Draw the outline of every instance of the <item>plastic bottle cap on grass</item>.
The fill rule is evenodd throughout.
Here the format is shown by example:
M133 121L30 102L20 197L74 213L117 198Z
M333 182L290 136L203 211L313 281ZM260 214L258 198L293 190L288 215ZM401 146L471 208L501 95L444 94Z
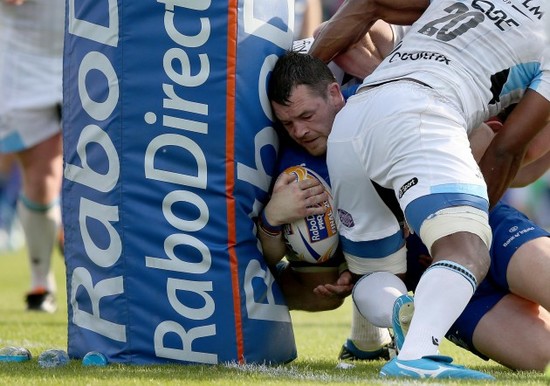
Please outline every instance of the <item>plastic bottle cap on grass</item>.
M87 353L84 357L81 363L85 366L106 366L108 362L106 356L101 353L96 351L92 351Z

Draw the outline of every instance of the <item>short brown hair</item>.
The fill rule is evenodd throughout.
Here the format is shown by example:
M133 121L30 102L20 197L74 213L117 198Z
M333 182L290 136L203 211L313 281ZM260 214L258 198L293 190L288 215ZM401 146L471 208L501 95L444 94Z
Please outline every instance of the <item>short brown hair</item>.
M307 85L320 96L325 97L328 85L336 81L334 76L326 64L321 60L306 53L301 53L292 51L288 51L278 59L271 74L268 84L268 97L270 101L282 105L288 105L290 97L294 87L301 85Z

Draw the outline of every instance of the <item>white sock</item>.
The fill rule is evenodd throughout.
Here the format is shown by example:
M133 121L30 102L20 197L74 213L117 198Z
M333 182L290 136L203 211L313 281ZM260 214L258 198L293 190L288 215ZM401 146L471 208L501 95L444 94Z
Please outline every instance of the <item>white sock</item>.
M375 351L387 344L391 342L391 337L387 328L376 327L363 317L354 304L353 303L352 320L352 327L349 339L353 341L354 345L361 350L366 351Z
M61 220L60 206L57 200L53 203L49 205L42 205L34 203L22 196L18 202L17 208L22 226L24 230L30 265L31 277L31 291L41 287L53 293L56 291L56 286L53 273L51 270L51 258Z
M376 272L364 276L357 282L353 289L352 298L360 313L376 326L381 327L392 327L392 320L393 306L395 301L398 297L407 293L406 287L402 280L395 275L389 272Z
M415 292L414 301L415 311L402 348L397 357L402 360L418 359L427 355L437 355L440 343L446 333L462 312L471 298L476 284L474 276L466 269L459 264L449 261L439 261L431 266L422 276Z

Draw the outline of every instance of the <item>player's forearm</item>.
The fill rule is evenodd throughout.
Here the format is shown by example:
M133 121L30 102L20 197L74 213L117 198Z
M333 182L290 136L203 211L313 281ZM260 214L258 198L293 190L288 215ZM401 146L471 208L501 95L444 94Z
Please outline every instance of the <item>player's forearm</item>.
M259 225L258 226L258 236L262 249L264 259L269 266L274 266L285 256L286 252L286 245L284 241L284 237L282 233L276 234L268 232Z
M532 162L527 165L522 167L518 172L516 176L511 184L511 187L524 187L534 182L544 175L548 171L550 167L550 152L547 152L545 155Z
M523 162L524 157L531 142L545 127L550 109L550 102L534 91L528 90L509 116L487 149L480 163L481 170L487 182L490 202L492 206L501 198L505 191L511 184Z
M400 25L410 25L416 21L428 7L430 4L430 0L375 0L377 17L391 24Z
M337 11L328 22L324 23L322 27L315 36L315 40L309 52L310 54L319 58L326 63L330 62L335 56L357 42L365 35L376 20L375 14L369 10L372 2L367 0L362 0L352 1L348 0Z
M429 0L347 0L320 30L310 50L311 55L318 57L327 63L332 60L335 56L363 38L377 20L381 19L391 24L408 25L417 20L429 4Z
M495 134L489 126L484 123L483 122L480 126L473 130L469 135L470 146L475 160L479 163L489 145L494 138Z
M523 161L523 165L526 165L536 161L540 158L546 156L549 151L550 153L550 121L548 121L545 126L536 136L529 145L527 152Z
M483 174L487 184L490 207L493 206L501 199L505 192L511 184L519 169L523 157L523 153L520 155L513 155L510 153L493 153L489 148L480 162L480 168Z

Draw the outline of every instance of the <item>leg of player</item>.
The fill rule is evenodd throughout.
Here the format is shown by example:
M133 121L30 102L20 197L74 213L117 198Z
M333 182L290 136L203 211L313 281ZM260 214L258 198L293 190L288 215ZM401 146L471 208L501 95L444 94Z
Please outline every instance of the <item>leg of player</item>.
M56 290L55 282L51 268L51 258L61 220L59 200L62 175L62 156L61 133L57 134L33 147L18 153L23 172L23 193L18 204L18 210L25 233L28 250L31 272L31 291L27 296L27 306L29 310L37 310L51 312L55 311L56 307L53 295Z
M539 237L524 244L515 252L509 263L506 277L511 292L542 306L547 310L550 310L550 291L542 289L546 289L550 280L550 237Z
M480 235L468 232L456 232L448 236L434 237L436 241L427 245L432 245L431 252L435 256L434 262L422 276L415 292L414 313L408 332L397 358L391 361L382 368L381 375L419 377L433 376L442 377L493 379L490 375L451 365L451 358L439 356L439 345L444 335L466 307L476 288L488 269L489 257L487 246L490 241L489 227L482 220L474 227ZM440 228L445 222L452 224L453 217L458 220L457 214L469 212L466 206L455 212L443 212L435 216L436 228ZM461 221L471 220L472 216L461 217ZM432 236L424 232L424 236L428 239ZM429 224L434 218L423 222ZM467 221L473 225L477 221ZM404 372L403 365L409 369Z
M387 328L381 328L374 325L361 314L354 301L352 312L352 322L351 331L349 337L343 345L338 358L340 360L368 360L389 359L390 355L390 345L392 342L392 338Z
M360 314L370 321L374 326L392 328L392 320L393 306L396 300L401 296L407 294L407 290L402 280L392 273L380 271L365 275L357 282L353 289L352 298Z
M392 354L398 354L402 347L414 313L414 301L413 297L409 295L406 287L402 280L397 276L388 272L376 272L365 276L358 282L354 289L353 295L353 299L358 308L374 325L382 327L391 327L393 330L393 337Z
M415 312L404 344L399 354L401 360L417 359L427 355L437 355L440 342L449 328L462 312L466 306L476 288L477 283L483 279L488 269L490 260L487 247L480 237L472 233L460 232L435 240L431 251L435 261L421 278L415 292Z
M545 309L537 304L513 294L507 294L494 307L483 316L475 328L473 335L473 344L479 352L496 361L510 368L521 370L535 370L544 371L546 364L550 362L550 313Z

